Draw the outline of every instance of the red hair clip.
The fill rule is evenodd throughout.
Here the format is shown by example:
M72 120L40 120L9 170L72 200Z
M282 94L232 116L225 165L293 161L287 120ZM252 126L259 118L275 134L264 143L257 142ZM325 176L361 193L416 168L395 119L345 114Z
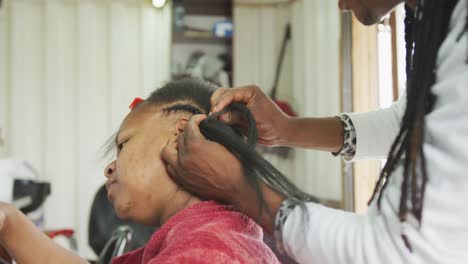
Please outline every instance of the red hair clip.
M131 109L132 109L142 102L144 101L144 100L138 97L136 97L133 101L129 107Z

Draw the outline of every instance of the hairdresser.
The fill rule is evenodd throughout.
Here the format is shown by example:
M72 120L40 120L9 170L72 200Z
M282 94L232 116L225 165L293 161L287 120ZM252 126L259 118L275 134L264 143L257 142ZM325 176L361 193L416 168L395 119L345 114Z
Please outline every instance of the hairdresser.
M291 118L282 113L258 87L252 86L220 90L212 96L212 112L218 112L232 102L245 103L255 116L259 132L259 142L270 147L283 146L306 148L330 152L349 161L388 158L378 181L366 216L331 209L314 203L306 203L306 210L293 206L288 198L274 192L266 185L261 186L268 206L259 211L257 196L242 176L226 169L228 164L211 162L221 155L229 155L216 143L207 141L200 133L198 125L206 116L194 116L177 147L168 146L162 153L172 177L183 186L203 197L217 199L237 206L240 210L258 221L266 231L274 234L279 248L300 263L467 263L468 257L468 17L468 0L439 0L411 1L406 2L405 35L407 51L407 95L388 108L366 113L350 113L328 118ZM355 16L365 25L376 24L402 0L343 0L339 2L340 9L353 11ZM221 117L224 122L243 124L235 115L228 113Z

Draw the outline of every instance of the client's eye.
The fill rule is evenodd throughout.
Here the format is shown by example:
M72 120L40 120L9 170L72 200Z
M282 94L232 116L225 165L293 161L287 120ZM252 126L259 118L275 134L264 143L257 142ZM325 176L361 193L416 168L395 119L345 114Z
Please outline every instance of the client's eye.
M125 144L126 144L128 140L124 140L126 141L123 141L117 145L117 151L120 152L123 148Z

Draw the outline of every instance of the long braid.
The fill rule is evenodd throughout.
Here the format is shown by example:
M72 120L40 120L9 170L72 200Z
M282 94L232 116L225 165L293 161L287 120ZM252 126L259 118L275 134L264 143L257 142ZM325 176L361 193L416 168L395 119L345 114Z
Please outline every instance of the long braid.
M407 55L406 59L407 87L407 105L399 133L391 148L388 161L382 171L371 199L370 204L378 194L377 206L380 208L383 192L396 167L402 162L404 168L399 211L400 222L405 222L410 213L421 223L425 189L428 179L425 156L423 148L425 125L425 115L432 111L436 101L431 89L436 80L436 60L438 51L447 34L451 15L456 4L456 0L427 0L418 2L417 7L414 13L408 6L404 7L406 11L405 26L405 38ZM411 245L404 234L402 236L406 246L411 250Z
M388 172L392 172L395 168L398 163L398 158L391 159L392 155L396 157L401 157L405 148L400 146L407 146L407 141L405 136L407 129L407 122L402 122L400 130L396 139L391 146L389 158L383 169L377 182L376 187L368 203L369 204L373 201L376 195L380 193L381 194L387 185ZM406 61L406 73L409 77L412 70L414 41L413 38L414 14L413 10L407 5L405 5L405 35ZM377 205L380 210L382 195L379 195Z
M414 46L413 33L413 29L414 13L412 9L407 5L405 5L405 21L404 19L405 27L405 46L407 54L406 55L406 72L407 76L410 72L411 74L412 64L412 58L413 58L412 54Z

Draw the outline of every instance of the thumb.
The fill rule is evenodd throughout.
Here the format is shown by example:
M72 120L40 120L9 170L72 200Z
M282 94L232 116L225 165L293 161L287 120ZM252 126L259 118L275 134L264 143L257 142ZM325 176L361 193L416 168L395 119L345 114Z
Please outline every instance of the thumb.
M177 146L175 142L168 142L168 144L162 149L161 154L161 159L166 163L168 168L170 167L173 170L177 167L179 163L178 160L178 155Z
M189 142L192 142L201 139L205 139L201 132L199 126L201 122L207 118L207 116L205 115L195 115L193 116L192 116L187 124L183 134L183 142L185 147Z
M161 157L164 163L165 161L167 171L169 175L176 183L180 184L181 176L180 178L179 172L180 168L178 151L177 150L177 143L175 142L171 142L173 143L169 143L162 149L161 156Z
M6 222L6 216L5 212L4 212L0 210L0 233L2 232L5 226Z
M231 112L233 111L228 111L228 112L221 114L218 119L224 123L230 125L244 125L245 121L245 120L239 113Z
M171 178L178 184L180 184L179 181L180 178L177 172L177 171L172 165L168 164L167 165L167 170L170 177Z

